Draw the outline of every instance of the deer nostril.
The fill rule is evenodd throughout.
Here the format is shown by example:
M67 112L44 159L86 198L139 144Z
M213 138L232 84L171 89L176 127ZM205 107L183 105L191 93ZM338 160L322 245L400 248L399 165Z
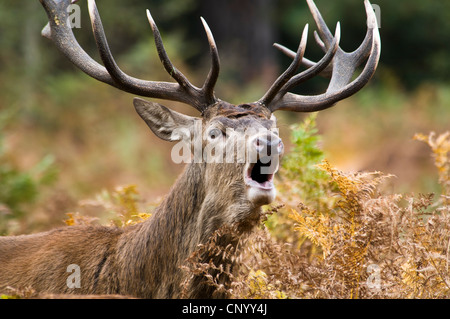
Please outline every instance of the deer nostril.
M260 139L262 138L256 138L255 143L256 149L259 154L264 149L264 145L265 143Z
M284 146L280 138L276 137L272 137L270 141L268 141L268 145L267 146L268 150L268 154L269 156L281 154L282 151Z
M281 139L277 137L271 136L266 137L259 137L254 140L254 145L257 152L260 156L264 155L266 156L270 156L279 154L283 154L282 153L284 149L284 146Z

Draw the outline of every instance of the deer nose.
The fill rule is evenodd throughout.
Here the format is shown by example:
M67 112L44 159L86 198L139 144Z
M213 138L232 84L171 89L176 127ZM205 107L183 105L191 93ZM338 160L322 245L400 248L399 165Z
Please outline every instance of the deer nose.
M279 137L273 135L269 135L267 136L257 137L255 140L255 145L258 155L263 156L267 156L280 155L282 154L284 149L284 145L282 141Z

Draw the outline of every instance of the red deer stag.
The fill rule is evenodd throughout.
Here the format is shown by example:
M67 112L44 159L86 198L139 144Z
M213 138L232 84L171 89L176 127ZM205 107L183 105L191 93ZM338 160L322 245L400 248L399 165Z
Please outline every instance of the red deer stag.
M234 105L216 98L214 89L219 73L219 58L216 45L208 25L202 20L209 44L212 66L201 88L194 86L169 60L156 24L147 10L148 17L162 65L176 82L145 81L125 74L117 65L111 54L94 0L88 0L89 12L96 43L104 67L93 60L78 44L69 25L67 8L73 0L39 0L48 14L49 23L43 31L43 35L52 40L59 50L79 68L93 78L135 95L182 102L192 106L201 113L201 118L190 117L171 110L157 103L135 98L134 103L137 112L157 136L168 141L188 140L199 131L202 150L213 145L224 150L232 140L244 141L248 156L241 161L234 152L230 162L213 161L207 151L200 160L191 160L159 207L149 219L137 225L121 228L94 226L79 226L65 227L38 234L0 237L0 291L7 291L6 287L23 288L30 287L38 292L64 294L117 294L148 298L181 298L181 284L186 280L186 273L180 268L200 244L204 244L220 227L233 226L241 234L251 231L260 219L262 205L272 202L275 196L273 180L284 145L276 132L276 123L273 112L277 110L308 112L323 110L359 91L373 77L380 55L380 38L375 15L369 1L365 0L367 19L367 33L360 47L349 54L339 47L340 27L338 22L333 36L313 1L306 0L318 28L314 38L325 53L322 59L316 63L304 58L308 29L306 24L298 49L294 52L280 45L275 46L294 59L286 71L279 76L263 97L256 102ZM326 93L310 96L289 93L293 88L318 75L331 77ZM227 297L219 293L200 276L190 280L187 297L194 298ZM79 272L78 286L68 284L68 267L75 266ZM225 235L217 239L223 247L237 245L238 237ZM212 260L217 266L226 261L220 254ZM352 80L357 67L366 62L360 74ZM307 68L298 74L301 65ZM230 278L222 278L225 285ZM248 127L256 129L249 133ZM207 263L210 257L204 256Z

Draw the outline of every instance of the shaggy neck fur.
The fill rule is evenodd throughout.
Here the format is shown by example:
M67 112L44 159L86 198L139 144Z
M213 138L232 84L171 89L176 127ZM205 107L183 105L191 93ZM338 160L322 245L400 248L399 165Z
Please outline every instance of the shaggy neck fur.
M204 163L188 164L185 171L179 178L168 195L152 216L147 221L132 228L122 236L118 244L118 257L121 264L125 266L123 275L129 275L128 285L122 289L121 293L136 292L136 287L140 287L139 295L149 298L175 298L180 297L181 285L185 279L185 272L179 267L186 263L186 259L197 249L199 244L205 244L214 232L224 225L237 225L240 233L248 231L259 221L260 213L260 208L252 206L244 197L245 192L241 190L242 182L234 181L223 178L228 187L224 187L224 183L218 183L216 178L207 178L208 172ZM194 278L186 297L199 298L224 297L223 295L214 295L214 289L203 282L201 278ZM237 245L238 241L232 236L225 235L218 239L225 248L228 244ZM232 168L220 163L216 168L224 170ZM215 259L217 265L223 261L218 255ZM212 181L208 185L206 181Z

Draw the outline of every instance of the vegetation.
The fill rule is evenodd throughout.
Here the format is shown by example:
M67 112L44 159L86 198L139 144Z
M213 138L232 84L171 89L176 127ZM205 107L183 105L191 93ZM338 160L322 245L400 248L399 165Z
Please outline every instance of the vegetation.
M448 189L450 161L450 132L437 136L433 132L426 138L421 134L418 138L427 140L431 147L439 170L439 180L442 186L442 194L390 194L382 187L384 180L393 177L380 172L368 173L345 173L333 167L325 160L313 167L310 157L320 153L316 145L311 152L314 128L306 125L293 131L296 146L285 162L281 174L285 185L293 185L290 192L281 191L279 201L285 205L268 209L268 220L244 242L240 250L229 253L240 259L243 265L238 274L229 274L225 264L222 271L235 279L228 293L234 298L450 298L450 275L448 269L450 261L450 206ZM204 273L212 285L216 284L214 278L208 277L210 264L202 264L193 259L189 270L196 274ZM299 158L293 163L309 163L311 166L292 166L291 158ZM212 251L219 248L212 239L206 247ZM308 184L311 175L315 175L314 181L322 181ZM296 170L306 171L301 175L291 174ZM309 188L306 192L298 185ZM312 117L305 123L313 123Z
M7 121L11 119L12 115L3 111L0 115L0 212L0 235L5 234L8 229L13 226L9 222L21 217L25 214L24 205L34 202L38 196L39 188L43 187L52 183L57 177L57 170L54 165L54 158L50 155L46 156L33 166L26 172L22 171L17 167L12 159L13 155L4 143L4 138L1 132Z

